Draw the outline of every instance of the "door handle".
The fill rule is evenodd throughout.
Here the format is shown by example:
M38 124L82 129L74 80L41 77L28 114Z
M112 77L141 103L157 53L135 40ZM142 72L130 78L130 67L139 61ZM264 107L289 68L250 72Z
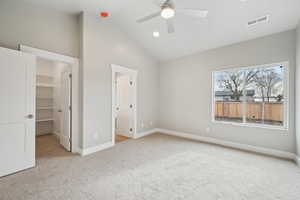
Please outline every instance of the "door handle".
M57 111L61 113L63 111L60 109Z
M28 115L27 116L28 119L33 119L34 117L34 115L32 114L30 114Z

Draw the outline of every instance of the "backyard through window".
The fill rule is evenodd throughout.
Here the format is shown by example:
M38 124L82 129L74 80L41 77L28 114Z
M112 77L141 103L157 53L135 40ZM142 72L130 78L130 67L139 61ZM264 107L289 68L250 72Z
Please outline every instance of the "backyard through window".
M256 124L269 125L283 127L285 123L284 119L285 111L284 101L286 101L285 96L285 91L286 87L285 82L285 72L286 68L282 65L268 65L270 66L232 69L213 73L214 85L214 121L231 122L245 124Z

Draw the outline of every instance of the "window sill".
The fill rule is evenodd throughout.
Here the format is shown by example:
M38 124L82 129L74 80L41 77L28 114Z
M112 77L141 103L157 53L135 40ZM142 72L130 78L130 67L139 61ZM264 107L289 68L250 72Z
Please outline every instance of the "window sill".
M257 124L243 123L228 122L212 120L212 123L216 124L220 124L236 126L252 128L260 128L264 129L275 130L288 131L288 128L287 127L283 127L268 125L261 125Z

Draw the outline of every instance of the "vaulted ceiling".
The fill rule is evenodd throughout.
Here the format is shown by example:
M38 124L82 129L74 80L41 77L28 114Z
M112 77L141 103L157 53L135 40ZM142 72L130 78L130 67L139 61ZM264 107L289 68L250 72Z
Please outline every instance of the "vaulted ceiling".
M21 0L30 3L53 8L67 12L77 13L83 10L93 15L97 15L102 11L108 11L114 22L122 28L132 38L140 43L148 52L161 61L172 59L197 52L219 47L251 39L295 28L300 18L300 0L173 0L177 8L207 9L209 12L206 19L197 18L177 13L174 19L175 33L167 34L166 22L160 17L141 24L136 23L137 19L151 13L159 10L159 5L164 0L50 0ZM254 26L248 27L247 22L265 15L270 15L270 22L258 24ZM152 36L153 31L160 31L160 37L156 38Z

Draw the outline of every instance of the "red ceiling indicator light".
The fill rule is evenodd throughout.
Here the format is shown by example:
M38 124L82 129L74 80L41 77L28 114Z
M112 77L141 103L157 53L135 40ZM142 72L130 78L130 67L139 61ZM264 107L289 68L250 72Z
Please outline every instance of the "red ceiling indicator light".
M110 15L109 14L108 12L101 12L100 15L100 17L105 18L106 18Z

